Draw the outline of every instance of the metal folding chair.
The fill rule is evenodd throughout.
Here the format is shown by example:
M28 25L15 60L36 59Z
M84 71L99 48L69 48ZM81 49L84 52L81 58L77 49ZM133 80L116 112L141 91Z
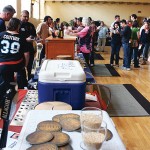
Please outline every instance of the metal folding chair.
M90 92L97 91L100 97L100 99L101 97L103 101L104 100L106 104L107 108L105 109L107 110L111 101L111 93L110 89L106 86L102 84L94 83L89 83L91 84L87 84L86 88L86 92Z

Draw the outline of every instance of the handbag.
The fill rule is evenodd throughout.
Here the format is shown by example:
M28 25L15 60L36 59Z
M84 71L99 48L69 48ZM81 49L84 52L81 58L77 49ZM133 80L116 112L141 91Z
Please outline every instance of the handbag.
M132 43L132 47L138 47L138 41L137 40L133 40Z

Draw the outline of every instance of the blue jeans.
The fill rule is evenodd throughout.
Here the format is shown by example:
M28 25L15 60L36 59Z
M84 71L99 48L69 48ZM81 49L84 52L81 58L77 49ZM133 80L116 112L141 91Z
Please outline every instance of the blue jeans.
M148 56L148 52L150 47L150 43L146 43L144 44L143 53L143 60L147 60Z
M131 47L130 52L130 64L131 62L132 57L134 61L134 67L135 67L139 66L138 55L138 47Z
M122 44L124 53L123 63L123 67L130 68L130 64L131 60L130 59L130 44L128 43L124 43Z
M120 44L117 44L111 43L111 53L110 60L110 64L113 64L114 60L114 55L115 57L115 64L118 65L119 65L119 56L120 46L121 48Z

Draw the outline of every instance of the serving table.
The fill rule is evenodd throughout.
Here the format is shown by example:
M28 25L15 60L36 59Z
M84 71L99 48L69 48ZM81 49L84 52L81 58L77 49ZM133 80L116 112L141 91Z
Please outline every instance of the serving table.
M18 142L16 146L16 150L25 150L31 146L26 140L26 136L36 130L36 127L39 122L47 120L51 120L54 115L60 114L71 113L75 113L80 115L81 111L77 110L71 110L73 111L67 110L69 111L52 110L54 111L46 110L31 110L28 114L19 137ZM104 120L107 124L108 129L113 133L113 137L111 140L103 142L102 150L124 150L126 149L122 141L115 128L115 126L113 122L107 113L108 112L102 111ZM81 133L76 131L72 132L68 132L62 131L66 133L70 136L70 143L73 149L76 150L81 150L80 143L82 142L82 138Z

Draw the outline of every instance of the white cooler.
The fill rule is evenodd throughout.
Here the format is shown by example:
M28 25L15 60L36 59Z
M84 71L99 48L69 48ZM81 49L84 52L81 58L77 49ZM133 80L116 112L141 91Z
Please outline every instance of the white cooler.
M41 69L39 73L38 89L39 103L47 101L60 101L65 102L71 105L73 109L81 109L84 107L85 101L85 94L86 80L86 76L80 64L77 60L45 60L42 65Z

